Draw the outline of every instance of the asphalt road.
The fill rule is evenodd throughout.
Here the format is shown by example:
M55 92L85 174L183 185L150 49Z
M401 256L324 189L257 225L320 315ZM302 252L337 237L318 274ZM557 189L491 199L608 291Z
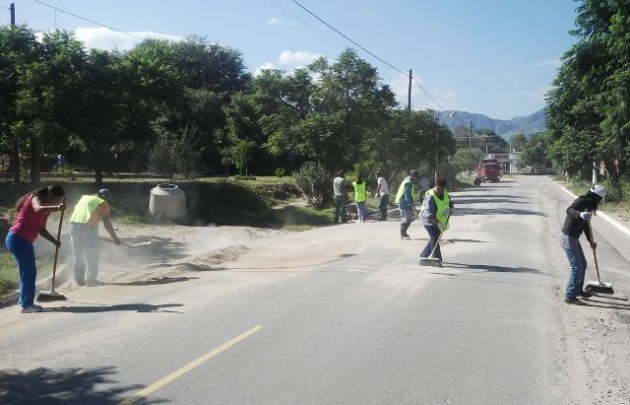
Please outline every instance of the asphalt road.
M341 224L298 234L275 235L250 246L241 246L230 259L203 269L189 264L188 268L152 267L145 280L124 281L71 291L67 302L50 304L46 313L21 315L15 307L0 309L0 404L108 404L112 403L245 404L541 404L580 403L566 400L567 386L593 377L567 364L577 360L576 354L565 348L567 305L561 302L567 267L554 239L571 198L546 178L520 177L514 182L497 183L454 193L456 209L443 246L444 268L418 266L418 254L426 240L426 231L416 222L410 228L411 242L398 239L398 221ZM623 269L628 259L614 247L626 242L625 236L599 217L593 222L609 276L628 289Z

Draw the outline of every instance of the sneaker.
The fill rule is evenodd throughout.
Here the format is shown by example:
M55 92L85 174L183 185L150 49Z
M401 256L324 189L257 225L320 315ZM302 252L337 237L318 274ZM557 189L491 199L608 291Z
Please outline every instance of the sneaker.
M411 239L409 235L401 235L401 239L404 240L409 240Z
M577 295L579 297L588 298L593 296L593 293L585 291L580 291L582 292L578 292Z
M565 303L570 304L581 305L583 304L582 301L581 301L575 297L571 298L566 298L565 296L564 301Z
M30 305L32 306L22 307L20 308L20 312L23 313L35 313L40 312L44 309L41 306L37 305Z

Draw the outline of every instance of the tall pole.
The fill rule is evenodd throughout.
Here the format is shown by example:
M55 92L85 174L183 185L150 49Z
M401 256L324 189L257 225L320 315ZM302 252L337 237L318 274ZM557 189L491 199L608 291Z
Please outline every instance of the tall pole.
M437 126L435 134L435 160L434 181L434 185L437 184L437 176L438 162L439 164L438 157L438 135L440 123L440 119L439 116L440 112L438 109L437 114Z
M411 109L411 100L412 82L412 69L409 70L409 74L408 93L408 111L412 110Z
M470 125L469 140L469 148L472 148L472 142L473 130L473 126L472 121L470 121Z
M11 26L14 27L15 27L15 7L14 3L11 3L10 6L10 14Z

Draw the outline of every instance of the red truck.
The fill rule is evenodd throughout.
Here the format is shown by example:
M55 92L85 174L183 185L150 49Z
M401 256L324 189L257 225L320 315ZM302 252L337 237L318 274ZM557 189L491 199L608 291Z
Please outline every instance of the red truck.
M479 170L479 176L483 182L489 181L494 182L499 182L501 176L501 172L499 164L496 159L486 159L481 162Z

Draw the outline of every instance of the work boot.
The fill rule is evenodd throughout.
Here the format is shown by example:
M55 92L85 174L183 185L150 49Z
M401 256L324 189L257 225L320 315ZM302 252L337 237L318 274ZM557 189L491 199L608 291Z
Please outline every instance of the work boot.
M407 234L403 234L402 236L401 234L401 239L404 240L409 240L411 239L409 235Z
M583 305L583 302L579 300L579 299L575 297L571 298L566 298L565 296L564 301L565 303L570 304L579 305Z

